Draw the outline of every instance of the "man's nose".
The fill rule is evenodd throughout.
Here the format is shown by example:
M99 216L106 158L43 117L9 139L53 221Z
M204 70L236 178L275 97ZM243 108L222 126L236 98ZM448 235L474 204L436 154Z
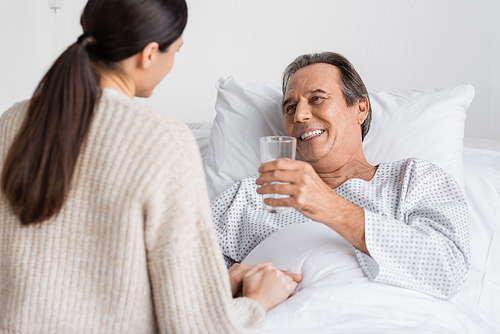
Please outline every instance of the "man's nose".
M313 115L310 107L308 103L304 102L299 102L296 107L295 115L294 116L294 120L296 123L300 123L308 121L312 119Z

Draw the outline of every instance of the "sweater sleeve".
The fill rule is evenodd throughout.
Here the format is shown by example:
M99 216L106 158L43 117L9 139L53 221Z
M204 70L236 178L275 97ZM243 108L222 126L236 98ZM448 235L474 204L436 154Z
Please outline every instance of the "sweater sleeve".
M465 281L470 263L467 217L467 207L459 186L453 178L437 167L427 162L417 161L407 168L399 202L391 205L401 205L400 215L396 218L365 209L365 239L370 256L356 249L356 254L362 268L370 279L384 283L392 284L416 290L441 299L449 298L456 294Z
M252 331L262 326L265 318L265 310L256 302L247 298L232 299L228 273L217 244L211 220L206 186L200 157L193 136L186 126L178 125L158 137L158 146L152 154L155 158L153 163L148 169L148 176L144 179L149 179L147 188L148 198L143 206L148 264L158 326L162 333L242 333Z

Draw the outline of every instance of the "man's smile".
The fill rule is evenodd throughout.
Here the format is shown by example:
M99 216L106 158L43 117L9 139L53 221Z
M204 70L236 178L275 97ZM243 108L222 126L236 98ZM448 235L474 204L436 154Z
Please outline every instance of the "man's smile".
M322 134L325 130L321 129L308 129L306 130L300 134L299 139L299 140L303 141L311 139L318 136Z

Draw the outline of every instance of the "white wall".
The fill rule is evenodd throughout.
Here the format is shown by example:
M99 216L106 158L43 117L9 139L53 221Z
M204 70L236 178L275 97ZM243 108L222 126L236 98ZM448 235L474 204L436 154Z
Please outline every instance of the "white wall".
M176 65L171 73L157 88L152 98L143 102L182 121L211 121L215 115L214 106L216 94L214 84L219 77L233 74L243 80L279 85L281 73L286 65L297 56L304 53L329 50L344 54L358 69L369 90L403 90L415 88L431 88L470 83L476 88L476 97L469 110L466 128L466 136L500 140L500 112L497 107L496 97L500 87L500 24L497 19L500 14L499 0L405 0L188 0L189 20L184 36L184 45L176 59ZM63 47L73 43L80 34L79 16L85 4L85 0L65 0L63 9L57 13L57 23L45 0L2 0L0 11L0 110L4 110L18 100L29 98L38 81ZM58 32L58 46L55 41Z

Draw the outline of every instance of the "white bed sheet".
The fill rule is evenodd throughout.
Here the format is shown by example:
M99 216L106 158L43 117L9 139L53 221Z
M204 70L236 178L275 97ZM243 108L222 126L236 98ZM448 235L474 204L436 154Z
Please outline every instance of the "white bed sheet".
M440 300L415 291L381 283L370 281L361 270L352 247L335 232L322 224L307 223L285 227L272 235L252 251L244 262L251 264L267 261L271 261L279 268L302 273L305 279L299 285L297 294L268 313L265 327L261 333L449 333L500 333L500 326L464 294L460 293L448 301Z
M469 208L469 227L471 250L471 267L468 280L462 290L471 300L488 313L500 324L500 152L481 149L464 149L464 171L466 190L466 195Z

